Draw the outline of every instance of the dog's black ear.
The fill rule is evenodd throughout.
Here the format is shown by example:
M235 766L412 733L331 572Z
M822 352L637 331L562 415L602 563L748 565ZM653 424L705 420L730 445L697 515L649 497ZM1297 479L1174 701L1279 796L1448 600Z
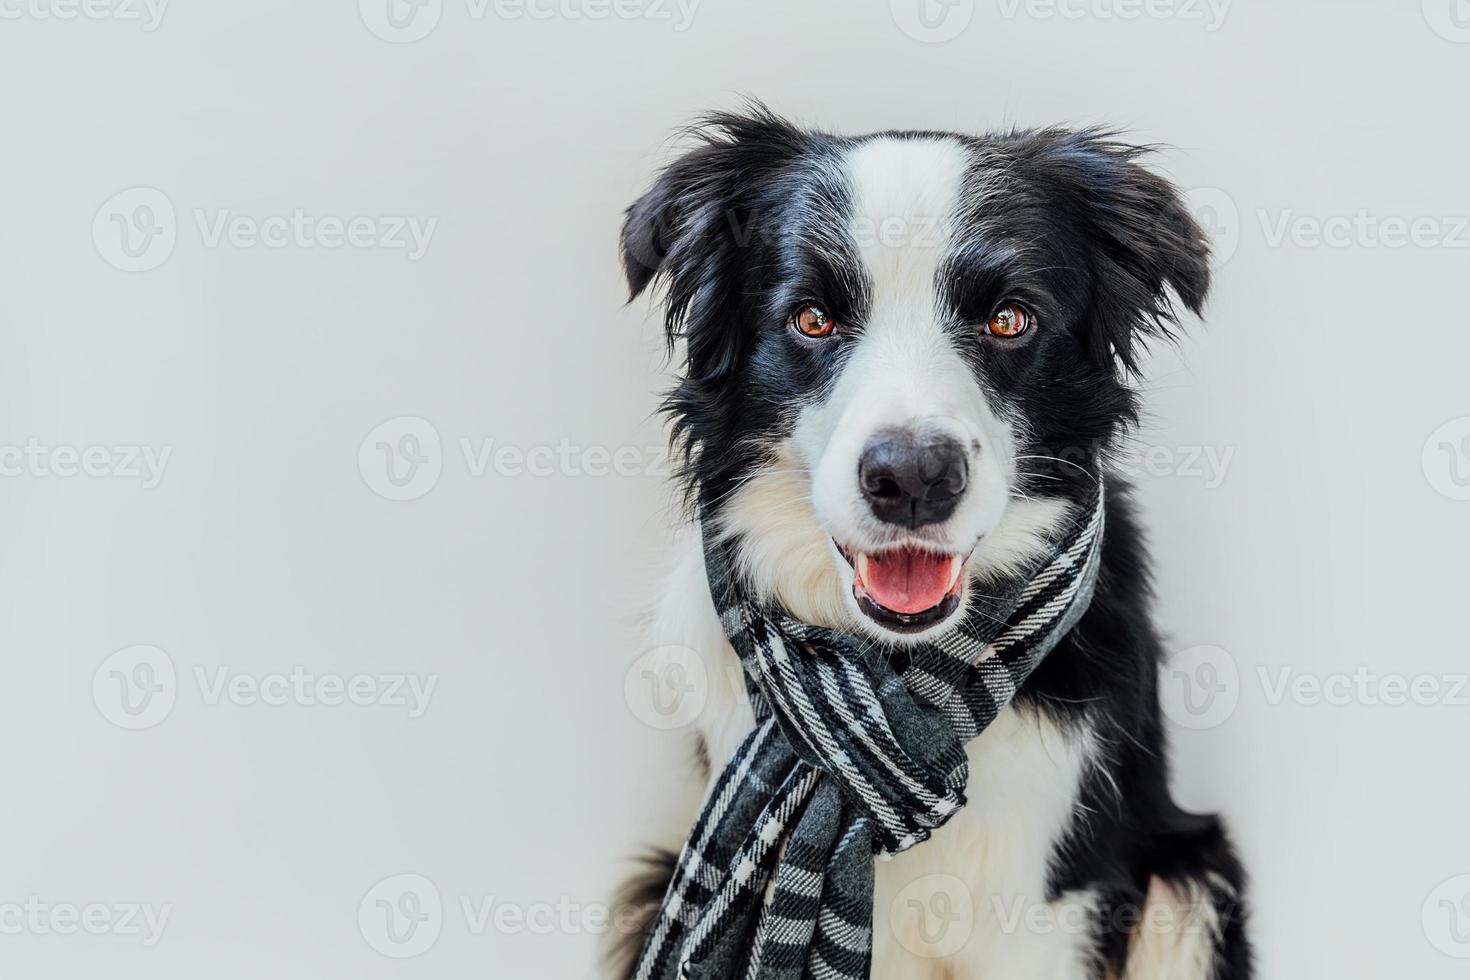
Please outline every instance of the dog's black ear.
M1137 340L1145 335L1168 336L1178 321L1174 298L1195 314L1200 314L1210 285L1209 242L1175 186L1138 162L1149 150L1114 140L1111 133L1095 130L1051 131L1037 135L1046 164L1072 197L1094 251L1096 270L1091 308L1090 336L1094 354L1107 363L1117 363L1131 372L1137 365Z
M621 253L631 298L637 298L657 277L667 285L666 310L671 344L689 318L717 308L718 294L732 287L744 251L759 246L772 229L760 229L753 223L752 200L776 167L802 150L806 137L801 131L754 102L745 113L713 113L687 129L687 134L696 145L662 171L652 188L628 209L622 232ZM690 310L696 298L703 309Z
M767 261L767 252L780 244L779 228L762 226L776 211L761 201L785 163L808 148L809 136L755 103L745 113L711 115L688 131L696 145L662 171L652 188L627 211L620 248L632 299L656 282L662 285L666 337L671 353L678 339L685 339L685 362L677 382L664 401L663 410L672 420L672 438L680 450L685 487L691 491L701 482L717 489L721 468L733 466L738 441L739 387L730 382L755 342L757 318L749 292L747 271ZM694 477L693 460L702 457L700 476Z
M688 213L693 210L691 198L693 176L676 165L663 173L653 187L633 204L626 213L621 240L621 256L630 291L629 298L634 300L647 288L667 258L677 232L689 222Z

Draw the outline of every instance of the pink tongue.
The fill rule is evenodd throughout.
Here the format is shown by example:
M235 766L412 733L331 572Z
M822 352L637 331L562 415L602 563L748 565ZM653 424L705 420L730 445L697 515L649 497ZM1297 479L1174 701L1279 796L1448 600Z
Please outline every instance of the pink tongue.
M881 606L898 613L915 614L931 609L942 601L949 590L950 557L916 550L905 549L867 556L867 573L863 585L870 597Z

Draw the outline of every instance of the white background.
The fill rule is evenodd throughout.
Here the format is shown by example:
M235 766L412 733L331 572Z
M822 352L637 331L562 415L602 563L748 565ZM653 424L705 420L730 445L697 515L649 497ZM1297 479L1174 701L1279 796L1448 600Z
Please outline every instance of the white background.
M1470 483L1467 137L1458 105L1470 83L1470 11L1463 2L1234 2L1221 13L1185 0L937 3L932 33L909 4L702 0L687 22L670 0L626 0L620 16L537 0L537 11L434 0L395 29L384 3L171 3L155 22L143 7L0 0L0 464L0 740L0 973L7 977L594 977L597 928L476 927L460 903L597 910L640 843L667 839L687 745L639 700L637 609L651 594L670 498L656 474L586 476L601 451L661 445L654 407L664 381L657 321L643 301L627 308L614 249L622 212L671 154L670 133L697 113L753 94L802 121L844 131L1107 122L1172 148L1156 162L1203 203L1223 257L1206 323L1151 365L1140 491L1158 562L1159 618L1178 657L1165 689L1192 678L1225 687L1204 715L1174 705L1177 794L1188 806L1225 812L1252 873L1262 977L1462 977L1470 950L1470 858L1466 691L1466 576ZM297 669L344 682L410 674L437 684L420 717L401 704L266 703L213 691L219 676L247 684ZM373 928L379 881L405 872L425 876L444 908L403 961ZM1396 706L1356 686L1342 704L1274 691L1282 676L1329 679L1356 671L1440 684L1437 704ZM127 716L117 686L139 644L162 650L155 716ZM121 924L65 935L66 911L169 906L156 944ZM394 501L376 445L418 433L426 462L412 501ZM466 463L481 447L572 447L547 477ZM247 232L300 209L322 236L253 245ZM422 256L378 243L399 216L434 225ZM104 447L90 476L27 449ZM156 486L124 464L130 446L170 453ZM114 217L161 231L130 260ZM333 222L367 217L364 243L328 248ZM1336 245L1314 240L1311 229L1362 213ZM1206 449L1229 463L1213 475L1188 461ZM210 238L220 219L244 218L239 236ZM1417 245L1393 227L1424 218Z

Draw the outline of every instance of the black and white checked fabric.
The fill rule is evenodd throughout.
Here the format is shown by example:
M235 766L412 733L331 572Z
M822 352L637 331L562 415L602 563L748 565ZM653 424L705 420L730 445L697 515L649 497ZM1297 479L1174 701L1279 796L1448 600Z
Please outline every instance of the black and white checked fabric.
M991 724L1029 674L1087 609L1096 577L1103 529L1103 494L1100 480L1074 514L1074 525L1035 574L1012 584L1001 596L975 596L960 627L934 643L908 648L879 648L859 638L797 622L781 610L758 606L745 595L724 546L706 538L706 558L713 597L730 640L741 658L758 725L735 752L710 792L682 851L671 885L636 965L635 980L861 980L868 977L872 946L874 857L899 853L925 840L964 805L968 768L963 745Z

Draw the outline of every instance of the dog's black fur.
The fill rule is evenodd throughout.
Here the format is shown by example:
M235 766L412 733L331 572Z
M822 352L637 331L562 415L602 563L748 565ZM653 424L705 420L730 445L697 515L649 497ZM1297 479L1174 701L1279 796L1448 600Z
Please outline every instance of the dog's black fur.
M963 139L983 164L974 179L995 180L966 219L971 246L945 270L946 289L965 322L981 322L1003 297L1021 297L1053 327L1019 344L990 345L957 323L955 336L991 396L1027 425L1018 490L1038 494L1074 494L1083 477L1075 463L1114 447L1136 418L1137 397L1130 384L1142 336L1166 333L1174 320L1170 295L1198 313L1209 288L1208 244L1171 184L1139 165L1139 151L1102 132L1049 129ZM635 298L657 278L665 283L669 342L687 341L686 367L667 401L692 502L706 514L717 513L725 497L792 425L791 407L818 396L842 362L843 345L807 345L782 326L791 308L819 295L842 324L862 324L868 296L834 248L827 225L844 192L824 165L854 140L800 129L756 107L746 114L714 116L697 129L698 146L670 166L628 213L622 248L630 289ZM1121 976L1133 925L1153 877L1207 889L1220 917L1215 980L1249 980L1252 965L1245 935L1244 874L1216 817L1185 814L1171 800L1157 682L1162 647L1151 621L1146 550L1124 488L1111 476L1104 557L1095 597L1084 618L1029 679L1015 702L1021 710L1045 712L1065 728L1086 718L1097 734L1102 765L1082 786L1078 819L1053 856L1050 879L1053 895L1084 886L1105 896L1097 948L1108 971ZM643 903L666 886L671 864L662 859L637 891Z

